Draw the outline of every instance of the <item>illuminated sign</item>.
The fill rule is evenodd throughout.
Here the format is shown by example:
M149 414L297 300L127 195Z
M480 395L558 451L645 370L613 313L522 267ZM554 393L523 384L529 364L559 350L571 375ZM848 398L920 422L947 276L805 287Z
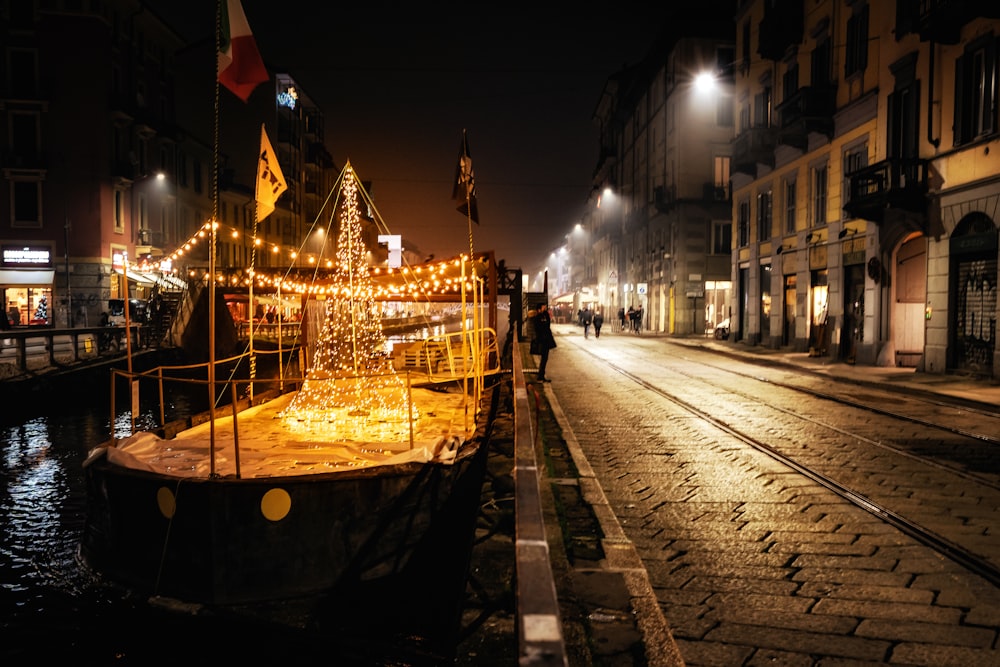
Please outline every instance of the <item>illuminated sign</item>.
M289 87L288 90L278 93L277 98L277 104L288 108L294 110L297 102L297 92L293 87Z
M52 251L50 247L14 245L3 245L0 254L0 265L5 267L24 268L47 268L52 266Z

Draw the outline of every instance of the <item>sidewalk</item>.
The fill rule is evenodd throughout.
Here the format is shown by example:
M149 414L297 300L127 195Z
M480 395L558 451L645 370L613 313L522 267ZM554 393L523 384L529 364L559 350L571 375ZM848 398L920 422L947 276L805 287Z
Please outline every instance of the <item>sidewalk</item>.
M701 336L671 337L671 342L708 349L721 353L772 365L782 365L797 368L806 372L831 376L843 381L898 390L921 395L936 395L960 401L988 411L1000 412L1000 382L951 373L937 374L920 372L913 368L871 366L850 364L828 357L811 357L805 352L793 352L718 340Z

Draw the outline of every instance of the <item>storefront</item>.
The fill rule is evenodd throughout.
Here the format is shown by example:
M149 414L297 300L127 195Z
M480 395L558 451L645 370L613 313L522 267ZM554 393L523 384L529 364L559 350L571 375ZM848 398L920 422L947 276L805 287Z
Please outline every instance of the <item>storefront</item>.
M52 308L52 291L54 279L53 254L51 245L42 243L0 242L0 305L11 326L46 326L54 324Z

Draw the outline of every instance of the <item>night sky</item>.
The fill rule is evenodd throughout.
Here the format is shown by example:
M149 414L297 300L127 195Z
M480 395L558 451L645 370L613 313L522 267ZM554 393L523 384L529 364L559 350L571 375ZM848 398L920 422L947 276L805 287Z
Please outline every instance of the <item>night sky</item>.
M244 11L269 71L288 71L323 111L326 119L326 143L339 167L349 160L360 178L371 183L375 205L392 233L402 235L404 247L441 258L469 250L468 224L450 199L463 128L467 130L477 187L480 224L472 226L475 251L492 250L509 265L535 274L581 218L598 158L598 133L592 118L607 78L627 64L636 64L648 52L666 18L636 5L620 4L600 15L580 4L571 9L470 3L462 6L398 5L376 2L350 4L243 0ZM203 0L156 0L153 8L187 37L211 37L214 3Z

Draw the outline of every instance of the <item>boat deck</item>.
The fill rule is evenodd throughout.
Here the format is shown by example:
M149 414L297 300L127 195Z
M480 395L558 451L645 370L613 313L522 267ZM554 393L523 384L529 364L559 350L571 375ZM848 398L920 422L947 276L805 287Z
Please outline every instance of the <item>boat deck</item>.
M151 432L137 433L107 448L108 459L117 465L185 478L208 477L213 473L211 452L214 439L214 474L222 476L238 475L243 478L258 478L326 473L409 462L446 461L454 456L459 446L474 436L478 406L465 392L445 391L416 387L411 389L413 405L419 413L411 428L407 421L380 421L365 415L352 415L347 408L330 408L326 421L300 420L282 414L292 400L293 394L286 394L238 413L234 438L233 416L217 412L214 424L206 422L181 432L171 439L164 439Z

